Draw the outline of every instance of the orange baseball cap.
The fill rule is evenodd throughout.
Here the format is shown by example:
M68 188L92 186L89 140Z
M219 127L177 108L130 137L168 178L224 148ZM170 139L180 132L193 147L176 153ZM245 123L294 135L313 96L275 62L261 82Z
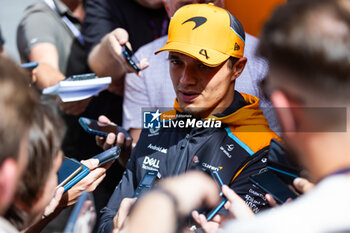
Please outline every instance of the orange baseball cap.
M211 67L219 66L230 57L242 58L244 53L245 37L244 30L240 22L226 10L215 6L211 3L207 4L190 4L183 7L178 10L171 19L168 32L168 37L166 45L155 53L166 51L178 52L192 57L199 60L204 64Z

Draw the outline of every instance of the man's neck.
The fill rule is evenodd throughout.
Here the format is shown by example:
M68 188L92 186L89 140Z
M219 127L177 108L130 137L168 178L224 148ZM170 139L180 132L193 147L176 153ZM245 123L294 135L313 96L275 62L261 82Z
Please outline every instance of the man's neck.
M73 15L74 16L82 22L85 15L85 12L81 1L75 0L61 0L68 8L72 13Z
M78 7L81 4L80 1L74 0L61 0L61 2L65 4L71 12L74 12Z

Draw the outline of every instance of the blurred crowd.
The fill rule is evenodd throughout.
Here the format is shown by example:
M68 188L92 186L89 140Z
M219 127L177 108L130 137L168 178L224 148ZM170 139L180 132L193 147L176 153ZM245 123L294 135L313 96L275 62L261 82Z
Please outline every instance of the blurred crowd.
M347 109L350 95L350 0L291 0L276 7L263 26L259 38L247 33L239 20L225 8L225 0L40 0L26 7L17 29L17 46L21 61L20 65L9 58L5 48L6 39L0 30L0 185L0 233L25 232L66 232L68 224L80 224L73 232L115 233L120 232L170 233L175 232L308 232L350 232L350 222L346 216L350 203L346 197L350 190L350 155ZM105 90L77 101L65 101L57 95L45 95L42 91L69 78L94 72L97 77L111 77L111 82ZM70 187L59 184L59 176L67 170L65 162L69 157L88 172ZM96 216L85 222L81 220L71 222L86 191L92 193ZM95 132L81 126L82 118L97 121L98 126L106 125L119 131ZM112 159L103 157L113 147L120 149L119 157Z

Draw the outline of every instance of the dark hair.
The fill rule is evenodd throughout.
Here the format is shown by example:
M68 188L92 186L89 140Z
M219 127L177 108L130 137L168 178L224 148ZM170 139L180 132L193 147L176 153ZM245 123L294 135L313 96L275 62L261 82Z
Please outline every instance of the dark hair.
M333 101L344 100L349 101L350 93L350 9L349 2L342 0L315 0L301 1L297 0L281 6L275 10L271 18L264 26L258 49L258 54L266 58L269 62L271 67L279 67L293 74L292 81L305 90L305 93L310 93L315 97ZM331 27L322 23L326 20L333 23Z
M54 161L58 154L65 132L65 126L60 116L47 105L41 105L35 113L35 118L29 133L29 154L28 167L24 172L16 193L16 199L21 201L22 203L26 203L29 207L41 197L39 196L45 185L49 176L49 173L52 169ZM6 215L5 215L8 220L19 229L25 229L27 223L25 219L26 214L13 205L9 209Z
M24 173L19 185L17 192L17 196L27 203L30 203L37 198L41 188L43 187L47 180L48 175L52 167L53 162L61 148L61 146L65 132L65 126L63 121L59 115L54 112L49 106L41 105L40 110L35 113L35 120L29 132L29 155L28 168Z
M8 158L17 159L19 151L20 142L33 120L33 113L34 113L38 103L38 97L34 91L29 88L29 82L30 78L28 74L14 62L7 58L0 56L0 146L1 150L0 157L0 165Z
M229 59L229 64L228 64L231 69L233 69L233 68L235 64L239 59L240 58L232 57L233 56L229 57L228 61Z

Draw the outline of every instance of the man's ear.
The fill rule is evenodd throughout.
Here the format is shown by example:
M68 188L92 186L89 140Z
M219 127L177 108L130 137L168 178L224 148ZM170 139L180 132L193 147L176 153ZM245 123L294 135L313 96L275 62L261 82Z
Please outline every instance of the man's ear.
M14 197L15 191L16 191L17 183L18 170L17 163L14 159L10 158L6 159L0 166L0 215L5 212L7 208L11 203Z
M276 112L283 131L286 132L295 132L297 127L296 120L294 113L295 112L291 109L292 105L290 101L287 97L282 91L276 90L271 93L271 101L274 107Z
M233 72L232 79L234 80L238 78L240 76L244 69L247 62L247 58L245 57L240 58L234 65L233 68Z

